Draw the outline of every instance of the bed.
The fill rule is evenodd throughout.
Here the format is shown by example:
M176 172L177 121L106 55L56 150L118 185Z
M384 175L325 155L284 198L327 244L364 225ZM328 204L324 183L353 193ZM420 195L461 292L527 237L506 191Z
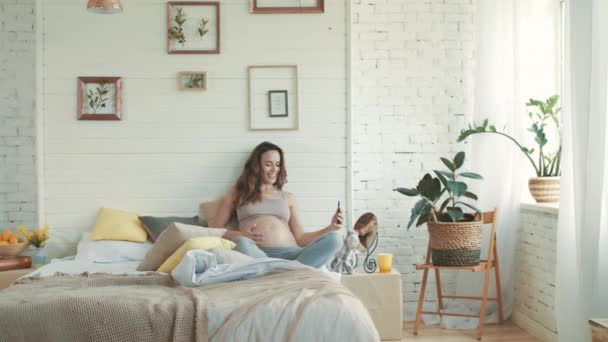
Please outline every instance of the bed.
M136 272L139 261L99 263L68 259L55 261L18 280L10 287L0 291L0 340L17 341L153 341L379 341L378 334L368 313L359 299L355 297L328 272L299 267L297 262L289 262L291 266L254 279L207 285L190 288L179 286L170 275L158 272Z

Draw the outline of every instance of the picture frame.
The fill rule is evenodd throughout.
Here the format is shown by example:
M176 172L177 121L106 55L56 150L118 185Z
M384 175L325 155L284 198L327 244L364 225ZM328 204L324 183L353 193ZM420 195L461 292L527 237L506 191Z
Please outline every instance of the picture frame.
M268 90L269 114L270 117L287 117L289 112L288 109L288 96L287 98L288 90Z
M121 77L77 77L77 120L121 120L122 116L121 108L122 88L122 81Z
M269 131L280 130L299 130L298 69L298 65L253 65L248 67L248 96L249 118L249 129L253 131L258 131L265 130Z
M178 89L181 91L207 91L207 71L184 71L178 73Z
M251 14L288 14L311 13L323 13L325 1L323 0L251 0L250 9Z
M220 6L218 2L169 1L167 5L167 50L169 54L220 54Z

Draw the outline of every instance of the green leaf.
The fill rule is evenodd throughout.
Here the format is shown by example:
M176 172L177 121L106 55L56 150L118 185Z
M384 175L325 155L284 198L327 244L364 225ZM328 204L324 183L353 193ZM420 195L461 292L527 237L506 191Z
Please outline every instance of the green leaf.
M425 206L425 207L421 213L416 224L416 226L419 226L427 222L428 222L429 217L431 210L429 206Z
M452 220L452 222L456 222L464 215L463 210L457 207L448 207L447 210L448 214Z
M525 153L529 155L531 155L534 151L533 147L532 149L528 149L527 147L522 147L521 150Z
M449 203L449 200L450 202L451 198L446 198L443 203L442 203L439 211L442 212L443 212Z
M463 164L465 159L465 152L458 152L455 157L454 160L454 165L456 169L460 168Z
M480 210L474 206L470 204L463 202L459 201L455 203L459 204L464 205L468 207L481 215L482 215L482 214L481 210Z
M483 178L482 176L476 173L470 172L463 172L457 175L459 175L460 176L475 179L482 180Z
M461 196L466 197L474 200L478 200L477 194L476 196L475 194L468 191L462 194L464 195Z
M454 174L450 172L441 170L438 171L438 172L445 176L448 179L454 180Z
M447 186L447 181L445 177L440 171L436 170L434 170L435 173L438 177L441 182L444 186Z
M455 181L448 181L447 183L447 187L450 193L457 197L459 197L466 192L467 188L468 188L466 183Z
M393 191L397 191L402 194L408 196L416 196L419 194L417 190L416 192L416 189L398 188L394 189L393 190Z
M444 164L453 172L454 172L456 168L454 164L450 161L447 159L442 157L441 159Z
M411 215L407 228L409 229L411 226L425 209L425 206L427 206L426 200L422 199L415 204L411 211Z
M433 178L428 172L419 183L416 189L420 195L427 198L432 201L435 201L441 194L441 184L439 178Z
M496 132L496 127L494 125L490 125L489 128L490 131L492 132Z

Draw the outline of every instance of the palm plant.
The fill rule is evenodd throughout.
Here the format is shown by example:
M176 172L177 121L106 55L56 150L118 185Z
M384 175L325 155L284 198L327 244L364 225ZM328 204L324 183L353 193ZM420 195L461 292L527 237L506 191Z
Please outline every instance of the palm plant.
M487 119L478 125L473 124L462 130L458 139L458 143L472 135L479 134L497 134L505 137L512 141L528 159L534 168L537 177L547 177L558 176L562 173L560 168L562 151L561 140L561 135L558 136L559 140L559 145L556 151L552 153L546 151L546 145L548 141L545 130L549 122L553 122L558 133L560 129L560 118L559 114L562 108L555 108L559 99L559 95L554 95L543 101L534 99L530 99L526 106L531 107L535 107L536 112L528 112L529 117L532 121L532 126L527 130L534 134L536 144L538 145L538 156L534 157L535 149L523 146L515 139L506 133L497 130L495 126L488 123Z

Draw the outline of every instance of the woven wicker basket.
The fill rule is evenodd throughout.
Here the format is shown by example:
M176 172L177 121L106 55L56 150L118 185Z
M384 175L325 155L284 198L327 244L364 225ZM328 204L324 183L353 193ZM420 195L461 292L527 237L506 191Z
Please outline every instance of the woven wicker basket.
M433 266L468 266L480 264L480 253L482 237L482 222L480 217L478 221L466 222L439 222L431 215L427 224L429 233L429 244L431 249Z
M539 203L546 203L559 202L560 196L560 177L536 177L529 179L529 189L531 194L535 200Z

